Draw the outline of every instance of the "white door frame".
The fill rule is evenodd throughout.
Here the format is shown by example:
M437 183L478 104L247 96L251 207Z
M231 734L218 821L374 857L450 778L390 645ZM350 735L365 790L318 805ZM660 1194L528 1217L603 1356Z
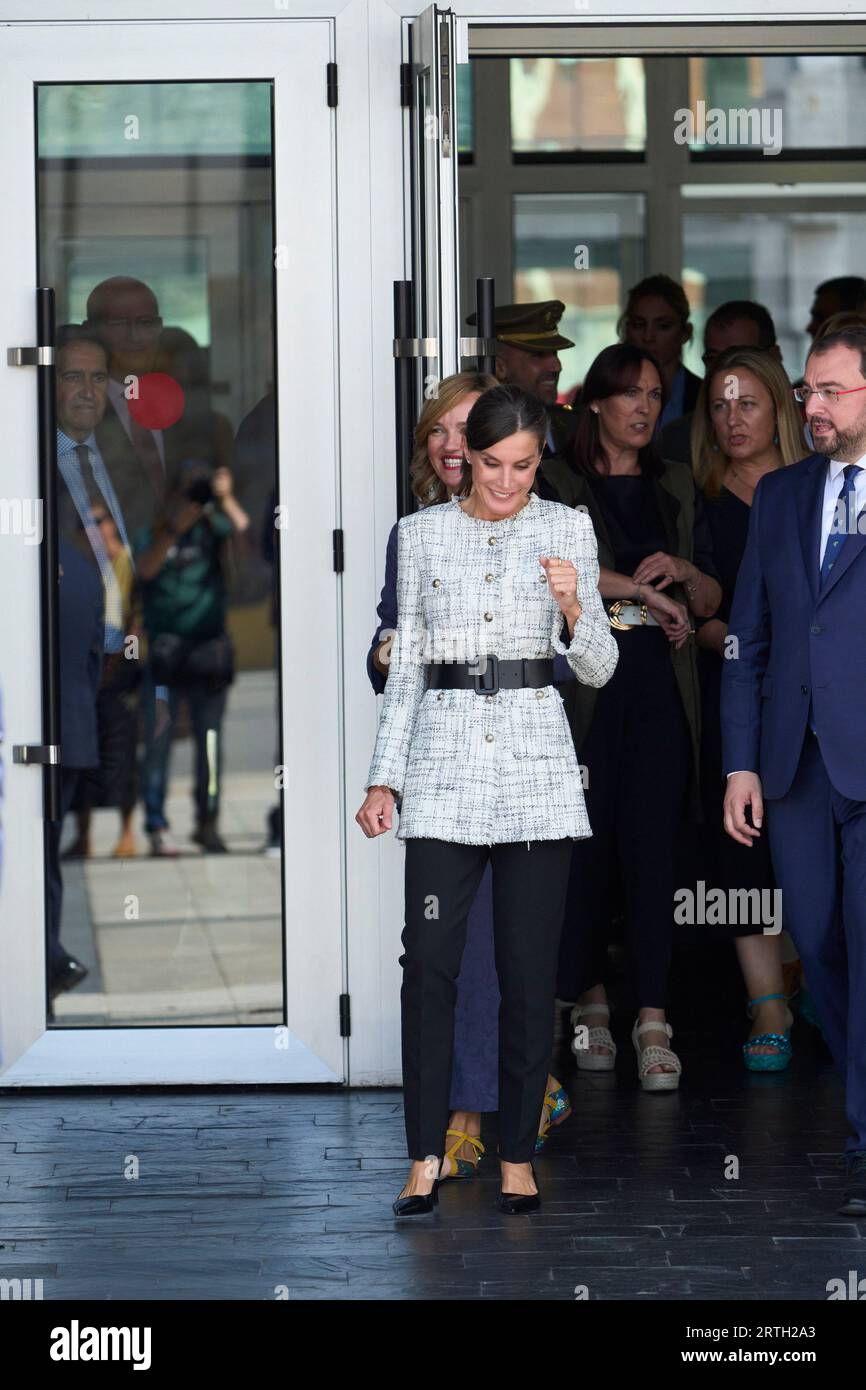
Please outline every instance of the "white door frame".
M375 739L377 709L363 665L382 581L386 540L396 515L392 282L410 275L409 196L398 79L405 28L430 0L183 0L184 22L199 21L203 33L212 22L293 22L292 13L333 19L340 100L336 109L339 258L336 280L339 296L339 418L343 443L342 496L346 570L342 609L344 721L343 793L348 985L351 995L350 1083L354 1085L400 1084L399 970L403 855L393 835L368 842L354 822ZM749 39L786 36L780 25L796 25L809 32L813 50L830 20L860 29L866 8L796 11L781 0L732 0L721 9L717 0L691 0L686 15L681 0L592 0L585 10L574 0L543 0L543 25L612 30L611 43L639 30L656 46L685 41L704 23L716 26L718 39L733 38L732 24L746 25ZM3 12L14 28L52 21L65 31L73 23L146 20L167 25L178 21L176 0L7 0ZM453 7L460 22L490 28L540 26L527 0L456 0ZM22 343L32 341L29 300L15 326ZM24 595L17 613L22 624L39 618ZM8 711L5 756L8 783L10 734ZM195 1045L204 1052L208 1045L204 1029ZM171 1079L157 1064L153 1080ZM31 721L25 737L35 736Z
M278 532L281 559L284 753L287 769L284 876L287 1027L45 1029L42 793L40 772L12 763L11 745L41 742L38 548L6 535L0 545L0 592L16 600L0 604L0 670L4 699L4 859L0 904L0 1025L5 1085L52 1085L342 1081L346 1073L346 1049L339 1027L339 996L343 989L343 800L340 707L340 581L333 569L332 531L338 526L336 240L334 116L326 101L326 64L333 58L333 24L326 20L273 20L269 23L173 23L144 23L23 24L0 30L0 110L2 183L14 213L0 224L0 282L8 347L33 343L36 244L33 82L117 82L273 79L275 110L275 243L288 249L288 268L275 274L279 407L282 435L280 497L288 510L288 527ZM35 373L5 366L5 351L0 369L0 406L6 422L3 489L8 496L36 497L37 431ZM303 801L303 817L292 813L297 798Z

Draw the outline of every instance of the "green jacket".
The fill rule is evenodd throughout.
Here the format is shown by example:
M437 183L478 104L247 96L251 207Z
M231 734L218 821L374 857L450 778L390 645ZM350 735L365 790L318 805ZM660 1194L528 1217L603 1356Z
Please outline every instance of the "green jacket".
M666 536L667 552L701 565L694 556L695 490L692 470L680 462L666 461L664 474L653 485ZM701 714L696 650L693 636L680 649L670 648L671 658L691 737L690 817L701 819L699 785ZM613 550L604 520L594 500L588 479L561 459L542 460L541 471L564 504L586 510L592 520L597 539L599 566L615 569ZM576 681L567 681L559 687L565 705L578 755L591 723L598 691ZM674 583L664 590L672 599L686 604L684 586Z

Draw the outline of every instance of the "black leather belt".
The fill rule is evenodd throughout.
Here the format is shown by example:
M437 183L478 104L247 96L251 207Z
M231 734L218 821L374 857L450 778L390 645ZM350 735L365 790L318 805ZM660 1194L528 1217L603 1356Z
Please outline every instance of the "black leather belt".
M540 688L553 684L554 664L552 658L503 660L491 655L472 663L427 663L429 689L470 689L481 695L494 695L501 689Z

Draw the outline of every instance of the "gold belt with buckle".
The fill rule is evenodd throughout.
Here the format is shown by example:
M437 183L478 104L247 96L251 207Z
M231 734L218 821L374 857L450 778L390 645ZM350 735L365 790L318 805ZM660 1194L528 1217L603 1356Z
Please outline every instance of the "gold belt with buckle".
M634 627L651 625L660 626L656 618L650 613L646 604L620 599L611 604L608 610L609 623L615 630L626 631Z

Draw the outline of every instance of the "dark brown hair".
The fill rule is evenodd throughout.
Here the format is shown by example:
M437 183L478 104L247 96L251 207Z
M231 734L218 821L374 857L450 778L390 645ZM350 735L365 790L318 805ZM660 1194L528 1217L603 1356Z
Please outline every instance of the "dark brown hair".
M525 431L535 436L541 452L544 448L549 421L546 406L538 396L511 384L500 384L495 388L485 392L474 404L467 418L465 436L467 446L474 451L487 450L514 434ZM471 484L471 465L464 469L464 479ZM529 491L537 491L537 481L535 477Z
M660 370L653 356L643 348L620 342L603 349L592 363L582 385L577 429L574 442L573 462L578 472L590 477L598 475L598 463L607 474L610 464L601 441L598 416L589 408L592 403L623 393L638 382L644 361L650 363L658 373L664 409L667 394ZM665 467L653 437L638 450L638 460L643 476L660 477Z
M810 350L809 355L823 355L838 346L844 346L860 354L860 373L866 380L866 327L846 327L816 338Z
M638 300L645 297L657 297L662 299L679 319L683 328L689 328L691 337L690 308L687 296L681 284L668 275L656 274L645 278L629 290L626 305L617 325L617 331L620 337L624 336L628 320Z

